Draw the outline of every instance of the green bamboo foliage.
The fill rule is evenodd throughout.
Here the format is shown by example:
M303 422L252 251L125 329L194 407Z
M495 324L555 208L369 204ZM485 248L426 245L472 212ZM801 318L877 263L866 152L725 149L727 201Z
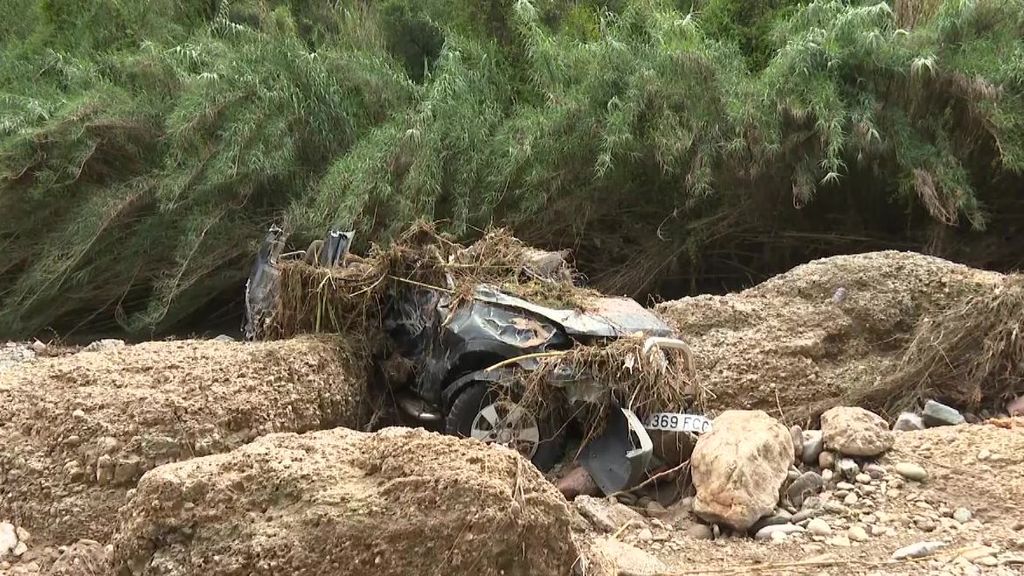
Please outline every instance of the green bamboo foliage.
M136 333L169 329L224 294L240 293L254 242L270 222L285 222L299 239L312 239L329 223L357 229L362 240L383 241L417 218L443 220L458 234L499 220L542 244L573 245L580 236L603 241L577 247L607 257L609 286L627 291L658 278L671 258L697 259L751 226L785 228L793 210L819 203L823 196L858 194L855 178L869 173L891 196L890 213L922 214L940 225L983 229L989 220L986 182L1024 170L1024 0L950 0L919 10L907 4L829 0L774 2L749 29L730 28L735 0L680 2L651 0L558 2L518 0L345 0L237 0L67 3L48 0L0 0L0 12L22 16L0 27L0 335L118 326ZM632 260L639 273L623 275L614 267ZM637 267L637 250L654 256ZM900 28L913 12L913 28Z

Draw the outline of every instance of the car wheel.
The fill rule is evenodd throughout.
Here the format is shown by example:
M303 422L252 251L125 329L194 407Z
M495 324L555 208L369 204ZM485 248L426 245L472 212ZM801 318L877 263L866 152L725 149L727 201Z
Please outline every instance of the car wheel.
M565 447L565 426L551 414L543 415L533 414L485 383L476 381L458 394L446 418L446 432L451 435L476 438L486 443L502 444L516 450L543 472L550 470L563 456Z

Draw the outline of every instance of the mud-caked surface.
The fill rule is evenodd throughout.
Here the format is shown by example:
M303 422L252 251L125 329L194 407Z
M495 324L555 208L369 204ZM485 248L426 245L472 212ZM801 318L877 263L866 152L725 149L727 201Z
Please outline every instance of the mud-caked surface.
M570 532L571 513L560 493L531 465L512 451L416 429L388 428L372 434L340 429L304 434L272 434L229 453L159 467L142 478L134 496L122 511L120 527L114 540L113 569L120 575L194 574L305 575L447 575L452 574L565 576L577 558Z
M828 258L810 262L743 292L721 296L697 296L660 304L657 310L673 323L694 350L699 383L706 389L707 408L715 412L725 409L760 409L793 424L835 405L860 403L859 393L876 387L880 379L893 372L915 326L924 315L945 309L965 296L992 290L1004 280L1002 274L974 269L937 258L914 253L887 251Z
M66 545L84 538L106 543L114 530L116 513L143 472L162 464L232 449L270 432L315 430L339 425L356 427L364 417L365 376L363 362L331 339L306 339L271 343L243 343L208 341L157 342L89 351L55 358L39 357L16 368L0 372L0 520L9 520L30 530L37 544Z

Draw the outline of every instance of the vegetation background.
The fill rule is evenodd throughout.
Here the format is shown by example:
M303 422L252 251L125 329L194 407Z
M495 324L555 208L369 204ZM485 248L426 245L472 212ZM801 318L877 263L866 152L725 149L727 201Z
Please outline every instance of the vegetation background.
M575 0L0 0L0 337L115 331L149 336L234 318L255 245L271 222L285 223L298 242L318 237L331 223L356 230L360 244L383 242L416 218L444 221L450 231L469 238L491 222L510 226L529 243L574 249L579 266L599 289L643 298L739 288L817 256L886 248L918 250L994 269L1020 269L1024 255L1024 0Z

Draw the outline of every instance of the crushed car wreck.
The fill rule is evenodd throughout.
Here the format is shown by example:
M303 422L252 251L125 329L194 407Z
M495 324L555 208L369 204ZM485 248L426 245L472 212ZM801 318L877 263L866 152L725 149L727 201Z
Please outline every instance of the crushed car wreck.
M707 429L707 420L697 415L680 413L691 394L693 367L688 347L664 321L632 299L608 297L588 291L579 302L544 304L492 282L458 281L452 271L464 269L457 261L476 245L445 257L437 250L429 250L431 265L442 271L436 284L375 271L373 287L387 285L379 302L379 328L385 336L384 352L378 351L378 362L403 364L409 369L387 379L390 392L403 412L425 426L438 428L449 434L505 445L520 452L542 471L550 470L565 455L568 431L574 423L589 422L588 435L577 456L603 492L612 493L633 485L658 464L647 429L697 434ZM246 287L246 338L263 338L281 299L281 268L302 265L306 273L340 274L354 258L363 266L366 261L348 253L353 234L331 231L304 251L282 253L286 234L274 226L263 241ZM571 270L563 255L523 247L516 252L518 269L510 272L547 291L554 287L574 289ZM644 393L662 402L643 400Z

